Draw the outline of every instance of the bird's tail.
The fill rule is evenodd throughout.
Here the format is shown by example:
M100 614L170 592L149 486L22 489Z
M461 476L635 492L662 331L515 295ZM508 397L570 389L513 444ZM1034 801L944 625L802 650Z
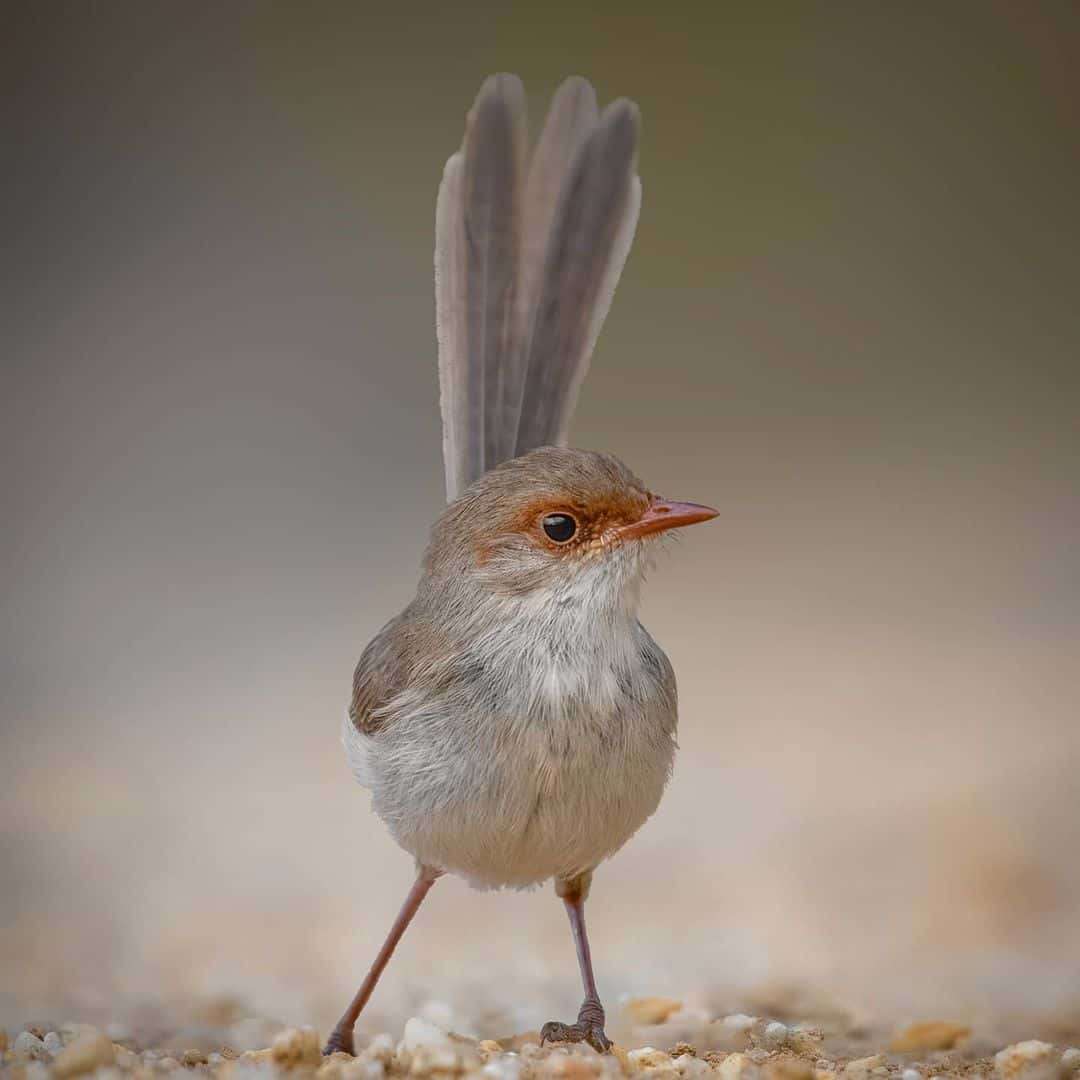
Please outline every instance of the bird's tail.
M535 151L529 156L523 87L515 75L499 74L486 79L469 114L463 145L446 163L437 201L435 267L440 389L447 496L452 499L487 469L540 445L564 444L578 392L633 239L642 192L636 172L639 118L635 104L621 99L599 112L593 87L581 78L568 78L556 92Z

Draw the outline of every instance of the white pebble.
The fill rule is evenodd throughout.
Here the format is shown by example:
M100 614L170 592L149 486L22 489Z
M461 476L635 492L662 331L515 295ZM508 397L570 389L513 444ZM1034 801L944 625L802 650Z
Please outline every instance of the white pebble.
M764 1033L764 1039L767 1045L774 1048L778 1048L784 1044L788 1037L788 1028L784 1023L777 1021L772 1021L766 1027Z
M433 1023L423 1018L415 1016L406 1021L402 1043L405 1050L413 1051L422 1046L429 1047L448 1047L452 1044L447 1033Z
M43 1041L31 1032L23 1031L16 1036L12 1048L16 1060L24 1062L44 1059L48 1057L49 1053Z
M747 1050L750 1046L752 1029L757 1022L756 1018L739 1013L725 1016L709 1025L708 1041L719 1049L731 1051Z
M382 1061L375 1059L368 1059L358 1058L342 1066L342 1074L343 1080L380 1080L385 1074L385 1067Z
M922 1080L921 1074L918 1070L908 1067L910 1068L905 1068L901 1074L901 1080Z
M702 1059L690 1054L683 1054L674 1059L674 1063L681 1076L688 1078L697 1078L711 1071L707 1062Z
M746 1054L738 1053L730 1053L721 1063L718 1071L723 1080L756 1080L760 1073L760 1069Z
M1021 1077L1025 1080L1057 1080L1060 1070L1060 1060L1052 1045L1038 1040L1028 1040L1006 1047L995 1055L995 1068L1002 1080L1017 1080Z
M438 1072L453 1072L458 1070L460 1064L459 1057L451 1043L448 1041L442 1044L425 1043L414 1047L412 1051L410 1070L414 1075L425 1075Z
M504 1054L486 1063L481 1070L482 1074L495 1080L520 1080L524 1067L521 1058L513 1054Z
M54 1056L62 1050L64 1045L60 1035L54 1031L50 1031L45 1036L43 1040L43 1045L50 1055Z
M384 1066L389 1065L393 1058L395 1050L395 1044L392 1036L388 1033L379 1033L373 1037L362 1052L360 1056L368 1060L380 1061Z

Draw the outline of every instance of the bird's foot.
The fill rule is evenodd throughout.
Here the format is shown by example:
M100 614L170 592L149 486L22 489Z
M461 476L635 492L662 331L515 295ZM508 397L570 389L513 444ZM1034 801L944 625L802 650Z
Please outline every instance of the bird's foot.
M328 1056L339 1051L343 1051L355 1057L354 1041L352 1029L343 1030L338 1026L331 1034L323 1050L323 1055Z
M541 1030L541 1043L552 1042L586 1042L599 1052L606 1053L613 1045L604 1032L605 1014L600 1002L593 1000L586 1000L582 1006L575 1024L567 1024L556 1021L550 1021L544 1024Z

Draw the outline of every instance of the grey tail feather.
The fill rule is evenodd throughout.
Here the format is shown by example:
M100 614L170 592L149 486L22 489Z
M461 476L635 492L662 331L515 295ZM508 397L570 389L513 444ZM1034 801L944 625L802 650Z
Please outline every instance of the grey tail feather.
M640 204L640 184L635 173L639 124L636 105L618 100L598 116L594 90L584 79L570 78L557 90L527 176L524 169L525 121L524 93L517 77L498 74L486 80L469 115L463 148L447 162L437 204L435 265L443 444L448 498L453 498L487 469L539 445L564 443L578 392L632 241Z

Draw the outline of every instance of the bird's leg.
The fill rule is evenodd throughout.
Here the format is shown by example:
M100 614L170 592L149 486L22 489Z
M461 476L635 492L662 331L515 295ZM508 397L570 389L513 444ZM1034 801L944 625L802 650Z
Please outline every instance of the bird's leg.
M584 903L591 881L591 871L572 879L556 881L556 892L563 900L571 923L585 995L576 1023L570 1025L555 1021L546 1022L541 1031L541 1043L562 1041L575 1042L585 1041L602 1053L608 1051L612 1044L604 1032L605 1014L597 993L584 917Z
M353 1028L358 1017L371 995L379 978L389 961L397 945L433 883L443 872L421 865L418 869L418 875L367 975L349 1006L331 1034L323 1052L328 1055L338 1050L354 1054Z

